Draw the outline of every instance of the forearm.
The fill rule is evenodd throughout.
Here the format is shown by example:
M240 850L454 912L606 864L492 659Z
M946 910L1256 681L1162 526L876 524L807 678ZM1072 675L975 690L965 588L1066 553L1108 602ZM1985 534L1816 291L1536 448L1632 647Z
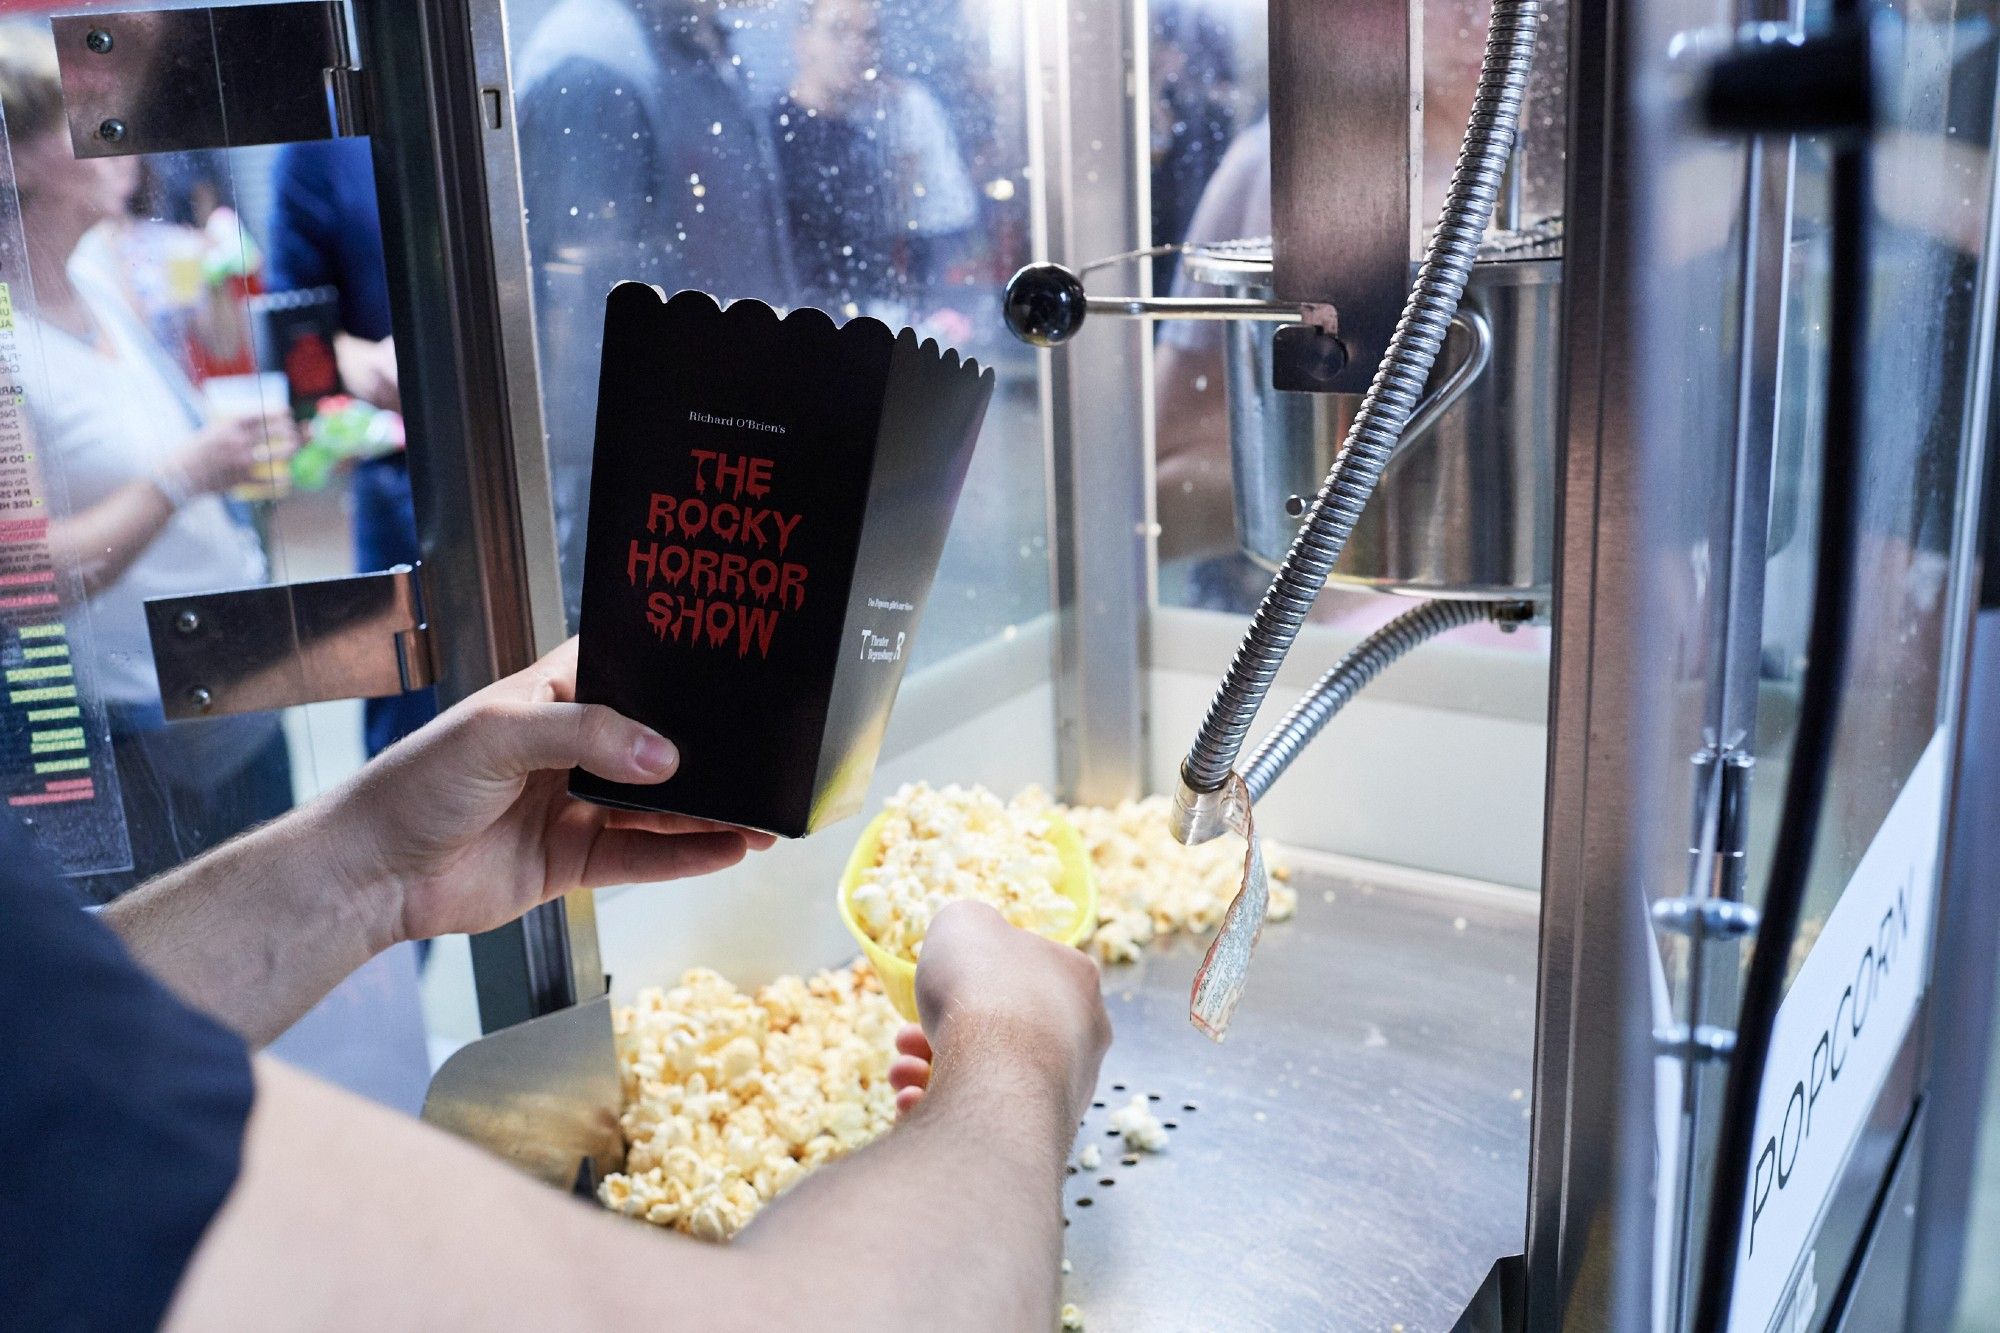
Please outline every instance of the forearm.
M940 1065L930 1094L899 1128L856 1156L800 1185L731 1245L711 1245L617 1219L535 1184L463 1143L262 1058L240 1180L201 1244L166 1322L170 1329L232 1327L261 1319L268 1327L528 1330L554 1327L706 1330L711 1333L810 1327L836 1333L902 1328L1009 1331L1053 1326L1060 1257L1059 1173L1073 1125L1056 1084L1031 1053L992 1047Z
M92 596L119 580L164 528L175 512L166 495L149 480L134 480L88 508L52 522L48 531L52 557L59 568L77 569L86 596Z
M353 887L331 868L337 831L326 828L327 806L322 801L290 813L152 881L103 910L102 919L118 932L136 958L186 1001L214 1015L258 1047L273 1039L361 964L395 940L396 916L378 889Z
M762 1215L732 1246L759 1261L759 1271L771 1275L772 1326L852 1328L928 1327L975 1331L1050 1327L1058 1305L1062 1168L1075 1131L1057 1073L1033 1043L990 1033L973 1035L939 1057L928 1093L896 1130L846 1162L815 1174ZM922 1283L889 1280L892 1274L924 1274Z

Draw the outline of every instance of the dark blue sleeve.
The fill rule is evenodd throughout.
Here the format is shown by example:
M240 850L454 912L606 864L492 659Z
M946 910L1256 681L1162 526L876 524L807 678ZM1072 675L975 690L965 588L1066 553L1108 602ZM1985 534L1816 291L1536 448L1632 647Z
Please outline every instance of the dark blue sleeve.
M306 145L285 145L276 154L269 226L268 287L279 292L334 284L337 280L338 203L327 177L324 155L305 151Z
M329 285L338 291L342 326L348 333L372 340L391 336L392 322L370 143L363 137L286 145L279 150L273 171L273 195L269 228L268 286L276 292Z
M177 1000L131 959L113 933L82 910L60 882L42 869L13 820L0 813L0 1145L0 1326L39 1330L139 1330L157 1326L193 1251L236 1180L253 1087L247 1050L239 1038Z

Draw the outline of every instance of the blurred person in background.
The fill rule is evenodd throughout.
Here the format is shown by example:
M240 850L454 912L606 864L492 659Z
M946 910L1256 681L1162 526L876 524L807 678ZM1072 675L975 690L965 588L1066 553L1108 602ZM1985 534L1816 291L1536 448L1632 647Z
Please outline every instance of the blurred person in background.
M274 163L268 287L275 293L331 287L337 294L339 321L333 344L343 388L355 397L386 411L400 411L399 381L392 335L391 311L370 143L366 138L344 138L282 146ZM355 462L351 478L351 519L355 569L369 573L420 560L406 453L399 451ZM365 750L371 758L436 715L435 690L429 689L364 702Z
M70 260L69 270L118 293L143 319L158 344L175 356L185 374L198 386L214 378L255 374L258 368L248 300L262 289L262 256L229 203L228 172L223 152L206 150L137 157L137 185L121 217L91 229Z
M1156 405L1156 497L1162 576L1185 604L1237 611L1254 610L1273 576L1238 551L1234 519L1225 378L1227 326L1220 321L1163 321L1157 341L1154 374ZM1449 185L1478 76L1485 37L1484 22L1462 26L1432 23L1426 31L1421 210L1427 223L1437 215ZM1267 115L1232 142L1204 186L1183 232L1154 233L1155 242L1198 246L1272 235L1271 126ZM1322 594L1315 606L1315 620L1354 620L1370 627L1400 608L1372 593L1335 587ZM1183 266L1175 269L1171 289L1174 296L1213 296L1227 293L1189 278ZM1176 134L1205 137L1200 121L1181 121ZM1200 20L1189 17L1180 26L1200 33Z
M775 153L765 119L752 105L749 72L731 50L730 31L707 0L562 0L533 32L514 64L523 182L536 301L544 412L567 616L573 627L578 615L604 300L619 280L645 281L666 289L701 288L723 302L752 296L783 308L797 297Z
M789 91L770 110L801 299L839 316L872 315L892 324L922 324L950 250L977 222L976 197L953 131L938 100L921 82L885 71L880 7L874 0L806 0L794 36L795 74Z
M17 317L24 337L29 423L50 484L50 543L59 570L71 572L94 625L99 660L75 666L105 701L134 859L133 869L87 880L85 890L100 902L291 807L289 754L276 716L241 716L166 724L142 605L146 598L265 582L266 560L252 529L225 496L254 477L261 463L291 448L291 423L282 403L266 415L214 419L174 357L159 345L137 311L88 264L71 261L92 230L123 219L139 178L133 158L75 159L71 150L52 42L45 30L0 26L0 98L9 132L34 302Z
M1152 235L1161 240L1186 236L1206 184L1217 171L1236 134L1236 62L1229 33L1197 0L1161 0L1151 8L1150 75L1152 83L1150 131ZM1155 288L1164 290L1174 277L1174 257L1170 254L1154 258Z

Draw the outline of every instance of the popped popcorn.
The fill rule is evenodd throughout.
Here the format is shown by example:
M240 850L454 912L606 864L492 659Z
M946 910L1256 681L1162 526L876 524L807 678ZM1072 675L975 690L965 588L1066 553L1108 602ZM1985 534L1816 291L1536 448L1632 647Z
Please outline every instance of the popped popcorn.
M1110 807L1059 807L1078 830L1092 858L1097 892L1098 927L1088 942L1089 951L1105 963L1133 961L1152 938L1175 933L1205 934L1219 922L1239 887L1244 857L1243 839L1231 833L1191 848L1180 843L1171 835L1168 797L1159 795ZM1283 884L1291 872L1281 864L1279 849L1266 838L1264 845L1271 878L1268 920L1281 922L1295 915L1297 892Z
M1113 1111L1109 1118L1110 1127L1121 1135L1127 1148L1149 1153L1163 1152L1167 1144L1167 1132L1159 1120L1153 1116L1143 1095L1133 1097L1128 1104Z
M990 903L1012 924L1045 935L1060 935L1073 924L1077 906L1061 893L1062 865L1059 851L1047 832L1052 806L1036 788L1005 804L986 788L950 785L940 790L918 783L904 785L885 805L888 817L881 830L879 862L865 872L849 900L857 923L886 951L914 961L920 956L923 937L932 916L948 902L968 898Z
M748 995L708 969L690 969L670 991L651 987L613 1014L625 1097L620 1122L627 1145L626 1169L603 1180L598 1195L607 1208L710 1240L724 1240L738 1232L761 1208L812 1170L860 1148L894 1125L896 1107L887 1076L900 1019L865 963L803 979L788 975Z
M614 1014L624 1088L625 1171L604 1179L598 1197L611 1210L712 1240L725 1240L809 1171L857 1150L894 1125L895 1109L887 1073L900 1020L865 961L807 979L788 975L748 995L708 969L690 969L672 989L649 988ZM1071 922L1075 906L1060 893L1061 859L1047 835L1047 817L1056 812L1073 821L1093 859L1100 925L1086 947L1103 962L1129 962L1155 936L1212 929L1236 891L1244 851L1234 834L1190 849L1172 839L1165 796L1105 808L1060 806L1035 787L1004 803L984 788L905 786L889 801L880 861L851 897L858 921L887 949L915 959L932 913L958 896L988 901L1015 925L1059 935ZM1109 1117L1130 1151L1160 1152L1167 1133L1138 1096ZM1274 846L1266 841L1272 873L1270 920L1293 916L1297 902ZM1103 1159L1094 1143L1078 1151L1081 1168L1095 1171Z
M1063 1333L1078 1333L1085 1328L1083 1316L1078 1306L1073 1303L1065 1303L1060 1310L1060 1327Z

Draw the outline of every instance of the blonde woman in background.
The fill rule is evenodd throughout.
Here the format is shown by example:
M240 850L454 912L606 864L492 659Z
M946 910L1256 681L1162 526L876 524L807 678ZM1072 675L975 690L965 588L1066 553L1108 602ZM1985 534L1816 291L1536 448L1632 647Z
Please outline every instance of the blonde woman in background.
M0 25L0 94L17 184L33 299L18 301L30 424L50 483L50 538L58 566L81 592L92 626L96 660L76 665L105 703L134 858L132 871L101 876L85 884L90 896L104 900L292 806L289 758L277 717L261 715L166 724L142 607L147 598L261 583L268 577L265 555L250 525L225 495L252 478L259 463L291 451L293 425L280 402L267 415L215 419L192 384L121 294L75 257L93 231L121 219L139 179L133 158L77 159L71 151L52 42L44 30Z

